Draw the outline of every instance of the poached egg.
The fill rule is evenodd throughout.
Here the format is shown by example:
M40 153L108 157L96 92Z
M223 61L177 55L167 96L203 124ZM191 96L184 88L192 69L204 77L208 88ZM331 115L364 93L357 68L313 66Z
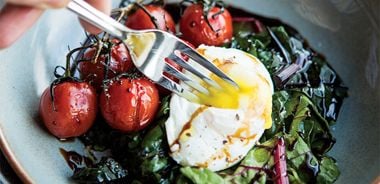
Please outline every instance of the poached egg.
M215 171L223 170L239 162L257 142L259 140L265 129L270 128L272 123L271 115L272 105L273 84L269 73L261 62L255 57L240 50L205 46L201 45L197 50L205 57L212 62L239 85L238 89L226 83L212 74L208 74L210 78L214 79L224 90L216 89L206 84L201 84L210 91L210 96L205 96L194 91L192 92L198 96L198 102L191 102L174 94L171 99L170 106L170 114L166 124L166 132L171 156L175 161L184 166L191 166L205 168ZM194 64L190 59L190 64L200 71L206 71L200 67Z

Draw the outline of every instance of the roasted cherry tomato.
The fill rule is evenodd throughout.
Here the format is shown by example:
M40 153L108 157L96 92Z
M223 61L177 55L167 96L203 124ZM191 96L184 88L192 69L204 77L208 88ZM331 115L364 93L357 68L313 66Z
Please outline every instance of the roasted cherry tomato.
M176 32L175 28L175 24L173 19L169 13L164 9L160 6L152 5L148 5L143 7L150 13L151 16L153 16L153 20L142 8L137 9L133 14L129 15L126 21L126 26L132 29L140 30L145 29L158 29L174 33Z
M50 87L45 90L41 97L39 111L45 126L55 136L62 139L66 138L79 136L87 131L91 126L95 120L97 109L97 98L95 90L92 86L85 82L63 82L52 87L53 99L50 91Z
M180 31L183 35L183 38L189 41L196 46L198 46L201 44L219 46L231 40L232 39L233 31L232 21L230 13L226 9L220 14L221 9L218 7L213 7L208 11L207 18L209 25L205 19L205 16L203 10L203 5L199 4L193 4L188 7L185 10L180 21Z
M117 45L117 40L113 40L114 45L111 50L111 59L109 65L109 69L108 73L107 78L111 78L119 74L127 71L133 68L134 66L129 53L125 45L121 43ZM80 63L79 66L82 79L89 82L99 91L105 76L106 56L103 54L101 54L95 63L91 61L85 61ZM84 59L90 59L94 58L96 53L96 49L91 49L84 54Z
M123 132L131 132L140 130L147 126L154 118L159 104L159 96L155 85L147 79L143 78L134 79L124 78L116 79L110 83L108 87L100 94L100 110L107 123L112 127Z

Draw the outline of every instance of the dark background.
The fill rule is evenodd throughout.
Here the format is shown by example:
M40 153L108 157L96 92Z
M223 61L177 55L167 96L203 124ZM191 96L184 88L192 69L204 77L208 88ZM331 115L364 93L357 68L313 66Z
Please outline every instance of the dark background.
M0 152L0 184L12 183L13 184L22 183L10 166L1 151Z

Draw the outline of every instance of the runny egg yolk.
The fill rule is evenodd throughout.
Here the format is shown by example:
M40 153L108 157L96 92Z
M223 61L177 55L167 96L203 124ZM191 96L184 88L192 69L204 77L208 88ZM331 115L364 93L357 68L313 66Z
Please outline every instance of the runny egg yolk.
M252 97L255 93L256 87L249 82L247 78L236 73L230 72L229 70L233 64L227 61L220 61L219 59L215 59L213 62L217 67L233 80L234 80L238 87L231 84L225 81L212 73L209 77L216 82L220 87L215 87L205 82L202 82L202 86L206 88L209 92L208 95L195 91L195 93L198 98L198 103L213 107L221 108L234 109L238 109L240 101L246 97Z
M211 76L211 78L221 87L219 88L203 82L203 87L205 87L210 93L207 95L197 92L195 93L198 98L198 103L203 104L214 107L220 108L237 109L239 106L240 100L246 96L252 96L253 93L254 95L255 87L251 86L246 83L246 79L240 79L236 78L232 79L238 84L238 87L232 85L223 80L216 76Z

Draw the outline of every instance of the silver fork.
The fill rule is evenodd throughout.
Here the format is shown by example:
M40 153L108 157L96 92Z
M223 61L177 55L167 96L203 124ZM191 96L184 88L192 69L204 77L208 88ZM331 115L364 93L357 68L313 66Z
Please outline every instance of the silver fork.
M215 81L184 61L183 55L187 56L210 72L214 74L228 83L238 88L238 85L221 71L212 63L205 58L183 41L171 34L160 30L147 30L139 31L130 29L94 8L90 5L82 0L73 0L68 4L67 8L81 17L99 28L123 41L131 52L133 62L140 71L154 82L175 93L191 101L197 100L197 96L191 90L196 90L200 93L208 95L209 93L208 89L204 87L200 84L200 80L197 80L172 66L171 63L164 61L170 59L176 63L211 86L222 89ZM165 76L164 72L168 73L186 84L190 89L186 89L178 83Z

